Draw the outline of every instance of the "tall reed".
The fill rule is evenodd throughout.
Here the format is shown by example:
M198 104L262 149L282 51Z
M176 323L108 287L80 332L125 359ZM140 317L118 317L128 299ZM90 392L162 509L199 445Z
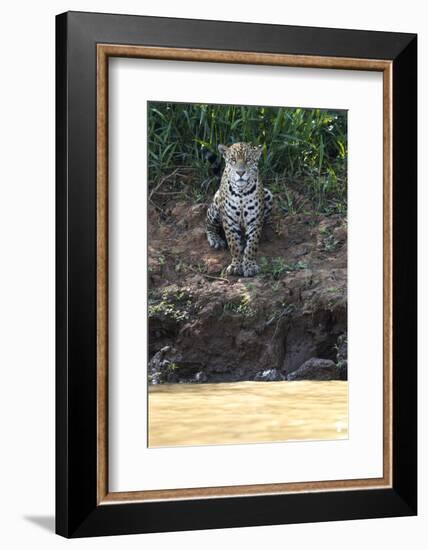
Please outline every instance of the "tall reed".
M260 164L260 171L264 184L271 188L285 209L290 208L290 190L309 198L316 209L324 213L337 212L346 213L347 179L347 111L277 107L150 102L148 108L148 151L149 187L154 188L160 180L179 168L187 171L186 185L194 187L194 200L202 200L213 192L218 182L212 176L211 166L206 159L207 150L217 155L217 144L230 144L240 141L262 144L264 148ZM176 189L180 189L180 178L176 177L173 182Z

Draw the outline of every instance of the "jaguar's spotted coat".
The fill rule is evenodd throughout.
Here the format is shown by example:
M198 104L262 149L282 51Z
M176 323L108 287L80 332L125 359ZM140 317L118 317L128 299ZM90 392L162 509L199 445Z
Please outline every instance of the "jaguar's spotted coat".
M246 143L236 143L228 147L220 144L218 148L226 163L223 173L220 186L207 212L206 232L209 244L214 248L225 248L227 243L231 252L232 260L226 271L229 274L250 277L256 275L260 269L256 262L256 255L263 223L271 212L273 199L272 193L263 187L259 180L258 169L258 162L264 146L256 146ZM226 240L222 237L223 230Z

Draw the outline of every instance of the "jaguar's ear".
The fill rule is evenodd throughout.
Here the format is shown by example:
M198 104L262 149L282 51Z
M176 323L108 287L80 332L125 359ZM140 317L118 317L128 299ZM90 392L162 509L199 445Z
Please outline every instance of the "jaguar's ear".
M263 151L264 147L263 145L257 145L254 147L255 155L257 160L259 159Z
M226 158L227 150L228 152L228 147L222 144L219 144L218 146L218 150L222 155L225 159Z

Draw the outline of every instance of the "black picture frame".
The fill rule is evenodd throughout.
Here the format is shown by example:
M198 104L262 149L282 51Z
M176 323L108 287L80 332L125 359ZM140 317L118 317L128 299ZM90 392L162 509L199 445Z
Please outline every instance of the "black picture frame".
M416 331L417 172L417 35L411 34L301 27L73 12L69 12L56 17L56 354L56 533L66 537L76 537L311 522L415 515L417 511L417 358ZM101 43L304 55L392 61L393 97L392 120L392 261L393 291L392 325L393 479L391 488L328 491L236 497L97 504L97 392L96 239L97 235L96 216L97 127L96 110L96 46Z

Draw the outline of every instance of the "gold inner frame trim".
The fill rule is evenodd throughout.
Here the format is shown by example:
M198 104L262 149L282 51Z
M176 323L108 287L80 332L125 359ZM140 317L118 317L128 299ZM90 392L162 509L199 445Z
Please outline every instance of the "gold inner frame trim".
M392 486L392 290L392 77L393 65L391 61L366 59L277 54L215 50L97 44L97 238L97 502L99 506L113 503L231 497L288 493L387 488ZM125 57L170 60L229 63L373 71L383 72L383 477L379 478L287 483L261 484L234 486L119 492L109 492L108 483L108 61L109 57Z

